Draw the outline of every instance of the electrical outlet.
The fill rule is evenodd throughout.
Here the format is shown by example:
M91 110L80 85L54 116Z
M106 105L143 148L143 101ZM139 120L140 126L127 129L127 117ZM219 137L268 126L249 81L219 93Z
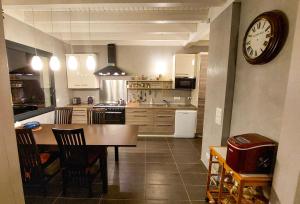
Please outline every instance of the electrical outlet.
M206 152L206 158L208 161L210 157L210 153L208 152Z
M215 123L218 125L222 125L222 109L218 107L216 108Z

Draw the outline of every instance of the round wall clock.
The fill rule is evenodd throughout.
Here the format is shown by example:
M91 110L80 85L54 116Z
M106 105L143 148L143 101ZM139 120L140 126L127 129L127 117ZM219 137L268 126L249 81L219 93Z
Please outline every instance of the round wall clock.
M248 28L244 37L243 46L243 53L246 60L251 64L263 64L267 63L276 57L282 48L286 39L288 31L288 26L287 19L284 13L280 11L271 11L263 13L255 18L252 22Z

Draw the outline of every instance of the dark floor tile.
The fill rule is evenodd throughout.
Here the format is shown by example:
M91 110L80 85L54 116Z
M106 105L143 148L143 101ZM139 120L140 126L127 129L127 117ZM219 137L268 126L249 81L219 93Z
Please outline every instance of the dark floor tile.
M108 180L109 184L113 184L128 183L132 182L138 184L144 184L145 182L145 172L132 172L128 171L130 172L120 172L110 173L108 176Z
M201 158L199 154L189 153L185 153L181 152L179 153L173 153L175 161L177 162L175 163L199 163L201 162Z
M206 186L189 185L186 186L186 187L189 194L190 199L196 201L204 201L206 196Z
M25 204L52 204L53 202L56 198L54 197L51 198L47 197L25 197Z
M174 163L174 161L173 157L171 153L167 152L168 153L147 153L146 156L146 162L149 163Z
M146 145L146 151L149 149L169 149L168 143L163 141L150 141L152 142L147 142Z
M153 141L163 141L167 142L167 137L146 137L146 141L148 142Z
M190 202L188 201L182 201L166 200L148 200L147 199L146 204L190 204Z
M157 172L178 172L178 171L175 164L169 163L146 163L146 170L147 174L148 172L152 173Z
M54 204L99 204L100 200L101 199L85 198L58 198L55 202Z
M120 162L118 163L111 163L109 164L111 168L110 171L115 172L141 172L139 171L144 172L145 170L145 163L138 163L124 162Z
M201 161L200 163L192 164L183 164L185 163L178 164L178 168L181 173L207 173L208 170L207 170L205 166Z
M205 185L207 180L207 174L193 173L185 173L181 174L181 175L185 184L188 185Z
M60 195L62 190L62 186L59 184L54 183L50 183L47 185L47 189L46 196L51 197L56 197ZM24 187L24 195L27 196L43 196L43 194L42 190L39 186L36 186L32 187Z
M162 200L188 200L188 197L183 185L147 185L146 188L146 199L149 200L161 199Z
M144 152L143 153L129 152L121 152L123 153L119 153L119 162L121 163L125 162L136 163L145 163L145 158L146 156ZM108 154L108 160L110 161L114 161L115 159L115 155L113 154Z
M179 173L166 173L160 172L162 173L147 173L146 179L146 183L149 184L183 184L180 176Z
M66 193L64 196L62 195L58 197L71 198L92 198L96 199L101 198L102 194L103 196L102 188L102 184L98 183L96 184L92 184L92 196L89 195L89 192L88 187L82 186L84 187L75 186L71 186L71 185L67 188Z
M105 199L101 200L100 204L146 204L146 201L144 200L113 200L115 199L111 200L103 200Z
M146 154L157 153L166 153L171 154L171 152L169 148L146 148Z
M135 183L131 181L130 183L121 183L117 185L109 185L108 192L107 194L103 195L103 198L106 199L135 199L142 200L144 199L145 191L144 184L140 185Z

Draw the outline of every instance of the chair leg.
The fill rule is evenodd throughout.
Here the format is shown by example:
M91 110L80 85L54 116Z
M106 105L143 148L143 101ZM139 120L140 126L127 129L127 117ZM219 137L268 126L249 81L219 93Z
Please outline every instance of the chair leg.
M62 184L63 188L62 191L62 195L65 196L66 194L67 180L65 172L63 170L62 174L63 180L63 186Z
M115 161L119 161L119 149L118 148L120 147L116 146L115 147Z
M47 187L45 183L44 182L41 184L41 188L43 196L46 197L47 195Z
M92 187L92 182L90 180L88 186L89 184L89 197L92 197L93 196Z

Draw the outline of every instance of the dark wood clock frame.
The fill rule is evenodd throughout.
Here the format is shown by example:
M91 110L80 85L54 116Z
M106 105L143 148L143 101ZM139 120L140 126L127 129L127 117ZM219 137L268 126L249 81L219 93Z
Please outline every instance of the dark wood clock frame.
M252 21L245 34L243 41L243 53L246 60L251 64L264 64L269 62L275 58L279 53L283 46L286 40L288 33L288 21L286 16L282 11L274 10L275 11L271 11L263 13L258 16ZM266 19L270 22L271 26L271 38L268 45L267 46L261 55L260 55L256 58L252 58L248 57L247 53L246 42L247 36L250 30L255 23L262 19Z

